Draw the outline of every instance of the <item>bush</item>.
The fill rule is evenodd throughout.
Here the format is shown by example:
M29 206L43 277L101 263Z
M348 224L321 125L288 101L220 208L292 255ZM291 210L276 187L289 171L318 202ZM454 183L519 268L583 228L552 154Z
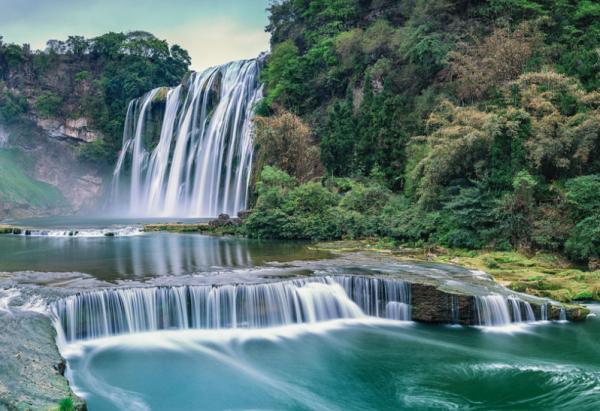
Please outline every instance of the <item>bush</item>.
M595 214L600 214L600 174L595 174L574 178L567 181L565 185L568 204L570 206L574 219L580 219Z
M585 263L592 259L597 259L600 255L600 214L596 214L596 215L586 218L581 221L572 229L569 237L565 244L565 249L568 256L574 260Z
M35 105L35 108L40 116L45 117L55 117L60 113L60 109L62 104L62 98L52 92L48 91L37 97Z
M12 123L19 120L23 115L27 112L28 108L27 100L23 96L11 93L11 92L6 90L0 94L0 121L7 123Z

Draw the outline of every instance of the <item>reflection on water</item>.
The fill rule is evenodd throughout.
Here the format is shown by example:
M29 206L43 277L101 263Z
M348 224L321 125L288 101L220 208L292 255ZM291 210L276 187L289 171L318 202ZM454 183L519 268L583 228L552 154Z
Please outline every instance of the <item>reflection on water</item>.
M77 271L91 274L102 280L113 281L119 279L136 278L161 275L175 275L198 272L257 266L272 261L288 261L298 259L320 258L323 254L307 250L304 244L285 242L263 241L207 236L192 234L148 233L140 236L87 238L34 237L7 235L0 236L0 271L19 271L26 270L52 272L61 271Z

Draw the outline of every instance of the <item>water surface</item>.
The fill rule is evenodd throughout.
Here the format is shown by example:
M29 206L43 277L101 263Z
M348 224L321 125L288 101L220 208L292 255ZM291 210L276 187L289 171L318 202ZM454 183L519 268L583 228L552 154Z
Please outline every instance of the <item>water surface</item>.
M156 232L139 233L143 223L156 222L161 220L139 220L90 219L71 217L22 220L14 222L20 226L29 228L35 235L0 235L0 271L80 272L90 274L101 280L110 281L145 278L164 275L177 275L255 267L269 263L322 258L330 254L310 250L304 242L255 240L233 237L220 237L195 234ZM105 237L100 230L118 233L116 237Z
M171 331L106 338L83 344L70 351L70 377L79 392L85 395L91 410L133 409L206 410L233 409L355 410L440 409L560 409L595 410L600 406L600 321L594 316L584 324L556 323L529 325L514 333L501 333L475 328L430 326L399 322L395 324L373 320L365 322L333 322L256 331L248 330Z

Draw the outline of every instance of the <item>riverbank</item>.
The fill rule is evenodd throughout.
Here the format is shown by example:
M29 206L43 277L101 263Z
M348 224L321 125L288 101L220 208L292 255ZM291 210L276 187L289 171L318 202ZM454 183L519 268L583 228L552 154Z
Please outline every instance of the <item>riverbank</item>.
M388 254L399 260L425 261L456 264L465 267L487 272L499 283L515 291L522 292L536 296L550 298L564 303L590 301L600 301L600 270L590 271L585 271L559 256L546 253L540 253L529 255L515 251L503 252L497 251L448 249L440 247L435 247L430 249L397 247L392 242L361 240L359 241L345 241L323 242L313 245L315 249L333 252L344 252L371 251Z
M516 251L496 251L449 249L441 247L426 248L410 248L398 247L394 243L383 240L353 240L349 241L337 241L316 243L313 248L320 250L338 252L373 251L392 254L396 259L407 260L428 261L454 264L487 272L492 275L497 282L515 291L522 292L541 297L549 298L566 303L581 301L600 301L600 270L583 270L559 255L541 252L529 255ZM188 224L171 223L147 225L143 228L147 231L191 232L215 235L240 235L244 232L242 226L230 224L212 224L208 223Z

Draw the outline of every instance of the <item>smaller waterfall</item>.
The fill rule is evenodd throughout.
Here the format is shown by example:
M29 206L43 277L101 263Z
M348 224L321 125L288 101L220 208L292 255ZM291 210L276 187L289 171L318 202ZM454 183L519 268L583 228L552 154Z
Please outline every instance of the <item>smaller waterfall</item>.
M559 321L567 321L566 312L566 311L564 307L561 307L559 315Z
M547 321L548 319L548 305L549 304L545 303L540 306L541 321Z
M454 295L451 295L450 306L451 304L451 313L452 323L455 324L459 323L460 319L460 314L459 301L458 296Z
M496 326L509 325L510 323L533 322L537 320L531 303L521 300L515 296L490 295L486 296L479 296L475 297L475 304L477 319L477 324L485 326ZM540 304L540 321L547 321L548 304Z
M107 290L83 293L60 300L52 308L60 338L67 342L121 334L171 329L261 328L300 323L312 323L327 320L370 316L401 320L410 320L410 285L402 281L350 276L318 277L283 282L249 285L155 287Z
M143 228L131 226L129 227L121 227L98 229L18 229L12 232L16 235L36 237L76 237L80 238L101 237L118 237L143 235Z
M478 322L479 325L490 326L499 326L511 324L511 316L508 308L507 299L500 295L489 295L487 296L479 296L475 297L475 304Z
M535 315L532 308L531 304L528 302L524 301L523 304L525 307L526 321L528 322L532 322L536 321Z
M520 306L520 301L515 298L515 297L512 296L508 298L508 301L510 301L512 309L512 317L514 322L521 322L522 318Z

